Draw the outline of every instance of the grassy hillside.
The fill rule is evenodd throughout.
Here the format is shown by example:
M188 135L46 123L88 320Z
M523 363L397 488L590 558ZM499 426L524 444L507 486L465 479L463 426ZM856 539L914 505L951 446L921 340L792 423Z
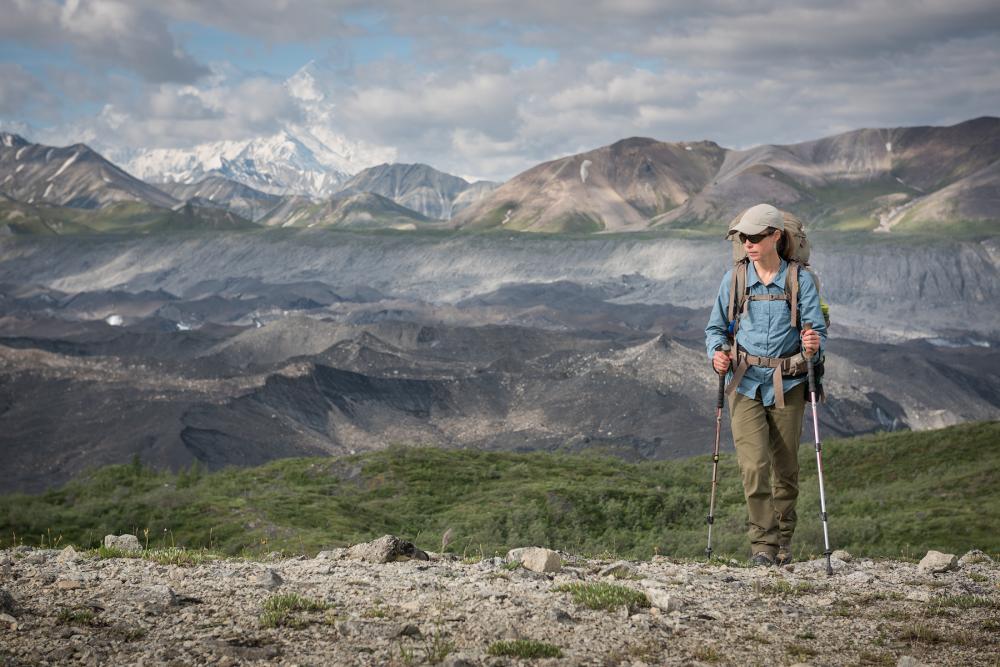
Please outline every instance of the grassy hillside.
M96 545L106 533L132 532L151 546L207 547L229 553L281 550L305 552L367 540L389 532L413 540L423 549L440 550L442 534L450 527L455 538L447 550L466 556L491 555L512 546L541 545L587 554L606 552L645 558L655 553L689 557L703 554L711 463L707 456L686 460L629 464L613 459L582 455L518 454L396 446L381 452L338 458L283 459L258 468L160 473L137 464L107 467L40 496L12 495L0 497L0 543ZM1000 421L957 426L933 432L883 434L823 444L831 540L835 547L870 556L920 557L928 548L961 553L973 547L1000 553ZM745 556L745 510L734 457L727 454L720 463L721 485L714 533L716 552ZM796 548L800 556L823 551L813 448L803 444L800 456L803 469Z

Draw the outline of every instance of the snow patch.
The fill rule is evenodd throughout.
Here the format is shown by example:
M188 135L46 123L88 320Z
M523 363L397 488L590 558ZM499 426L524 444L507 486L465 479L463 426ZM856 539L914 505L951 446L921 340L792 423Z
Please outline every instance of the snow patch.
M19 164L15 170L15 173L18 173L23 170L26 165L22 164L20 166Z
M108 325L117 327L123 325L123 318L119 315L113 314L106 317L105 321Z
M54 149L49 149L46 153L45 158L45 162L48 163L50 159Z
M29 147L27 146L22 146L15 154L15 160L19 160L24 151Z
M48 179L50 181L54 179L59 176L62 172L75 162L75 160L79 157L80 153L74 153L71 157L66 160L53 176Z
M930 338L926 341L936 347L954 348L969 347L991 348L991 344L987 341L964 337L956 339L948 338Z
M54 185L50 182L47 187L42 197L44 199L48 198L49 195Z
M11 135L7 134L6 133L3 137L4 145L7 147L12 147L13 145L13 139Z
M885 148L888 153L892 153L892 143L890 142L886 142L885 144Z
M685 150L687 151L691 151L694 149L690 146L685 146Z
M587 179L589 174L589 167L593 164L591 160L587 159L582 162L580 168L580 176L582 184L586 184Z
M506 212L505 216L500 225L504 225L508 223L510 219L513 212L513 209L508 209Z

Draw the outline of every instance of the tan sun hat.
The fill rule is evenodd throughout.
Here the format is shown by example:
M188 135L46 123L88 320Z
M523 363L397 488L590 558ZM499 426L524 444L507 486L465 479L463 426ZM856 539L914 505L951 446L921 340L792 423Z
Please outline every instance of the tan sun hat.
M742 216L737 224L727 232L727 237L737 233L752 235L762 233L768 228L784 230L784 216L777 208L769 204L762 203L749 208Z

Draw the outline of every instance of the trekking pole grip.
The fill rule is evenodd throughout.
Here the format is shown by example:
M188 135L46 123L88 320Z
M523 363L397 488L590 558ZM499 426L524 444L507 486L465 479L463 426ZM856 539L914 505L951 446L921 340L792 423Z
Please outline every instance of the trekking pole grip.
M814 395L816 391L815 384L814 361L814 355L809 355L807 359L808 383L810 393ZM808 331L812 329L811 323L807 322L803 322L803 331Z
M724 372L718 374L717 410L723 407L724 403L725 383L726 373ZM729 344L727 343L721 346L721 350L728 353L731 349Z

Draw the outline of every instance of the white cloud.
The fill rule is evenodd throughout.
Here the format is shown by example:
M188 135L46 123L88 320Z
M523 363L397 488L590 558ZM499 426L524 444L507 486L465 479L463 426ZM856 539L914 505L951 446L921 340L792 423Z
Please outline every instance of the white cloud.
M44 117L45 109L55 102L53 97L39 80L18 64L8 63L0 63L0 114L12 116L27 112Z
M209 74L191 58L170 31L176 21L199 23L270 42L329 41L337 67L317 69L324 101L335 104L322 118L332 132L398 150L399 161L421 161L452 172L502 180L535 163L639 134L666 140L712 139L728 147L794 142L860 127L951 123L1000 109L1000 16L994 0L926 0L901 6L888 0L834 0L830 2L749 1L555 0L380 2L376 10L359 1L169 0L80 0L63 6L53 0L8 0L14 7L0 37L56 51L64 43L88 60L134 70L144 82L122 82L120 73L73 84L68 69L41 85L16 64L0 84L0 113L23 116L24 102L45 85L74 99L106 102L105 113L62 129L68 142L88 137L140 147L189 145L202 141L269 134L309 113L275 77L246 74L238 60L213 64ZM355 60L344 38L365 34L406 40L409 50Z
M166 19L154 9L126 0L68 0L63 4L50 0L7 0L8 7L0 24L0 38L12 42L58 49L68 46L83 60L102 67L115 67L133 71L149 82L192 82L209 71L199 64L176 43L168 29Z

